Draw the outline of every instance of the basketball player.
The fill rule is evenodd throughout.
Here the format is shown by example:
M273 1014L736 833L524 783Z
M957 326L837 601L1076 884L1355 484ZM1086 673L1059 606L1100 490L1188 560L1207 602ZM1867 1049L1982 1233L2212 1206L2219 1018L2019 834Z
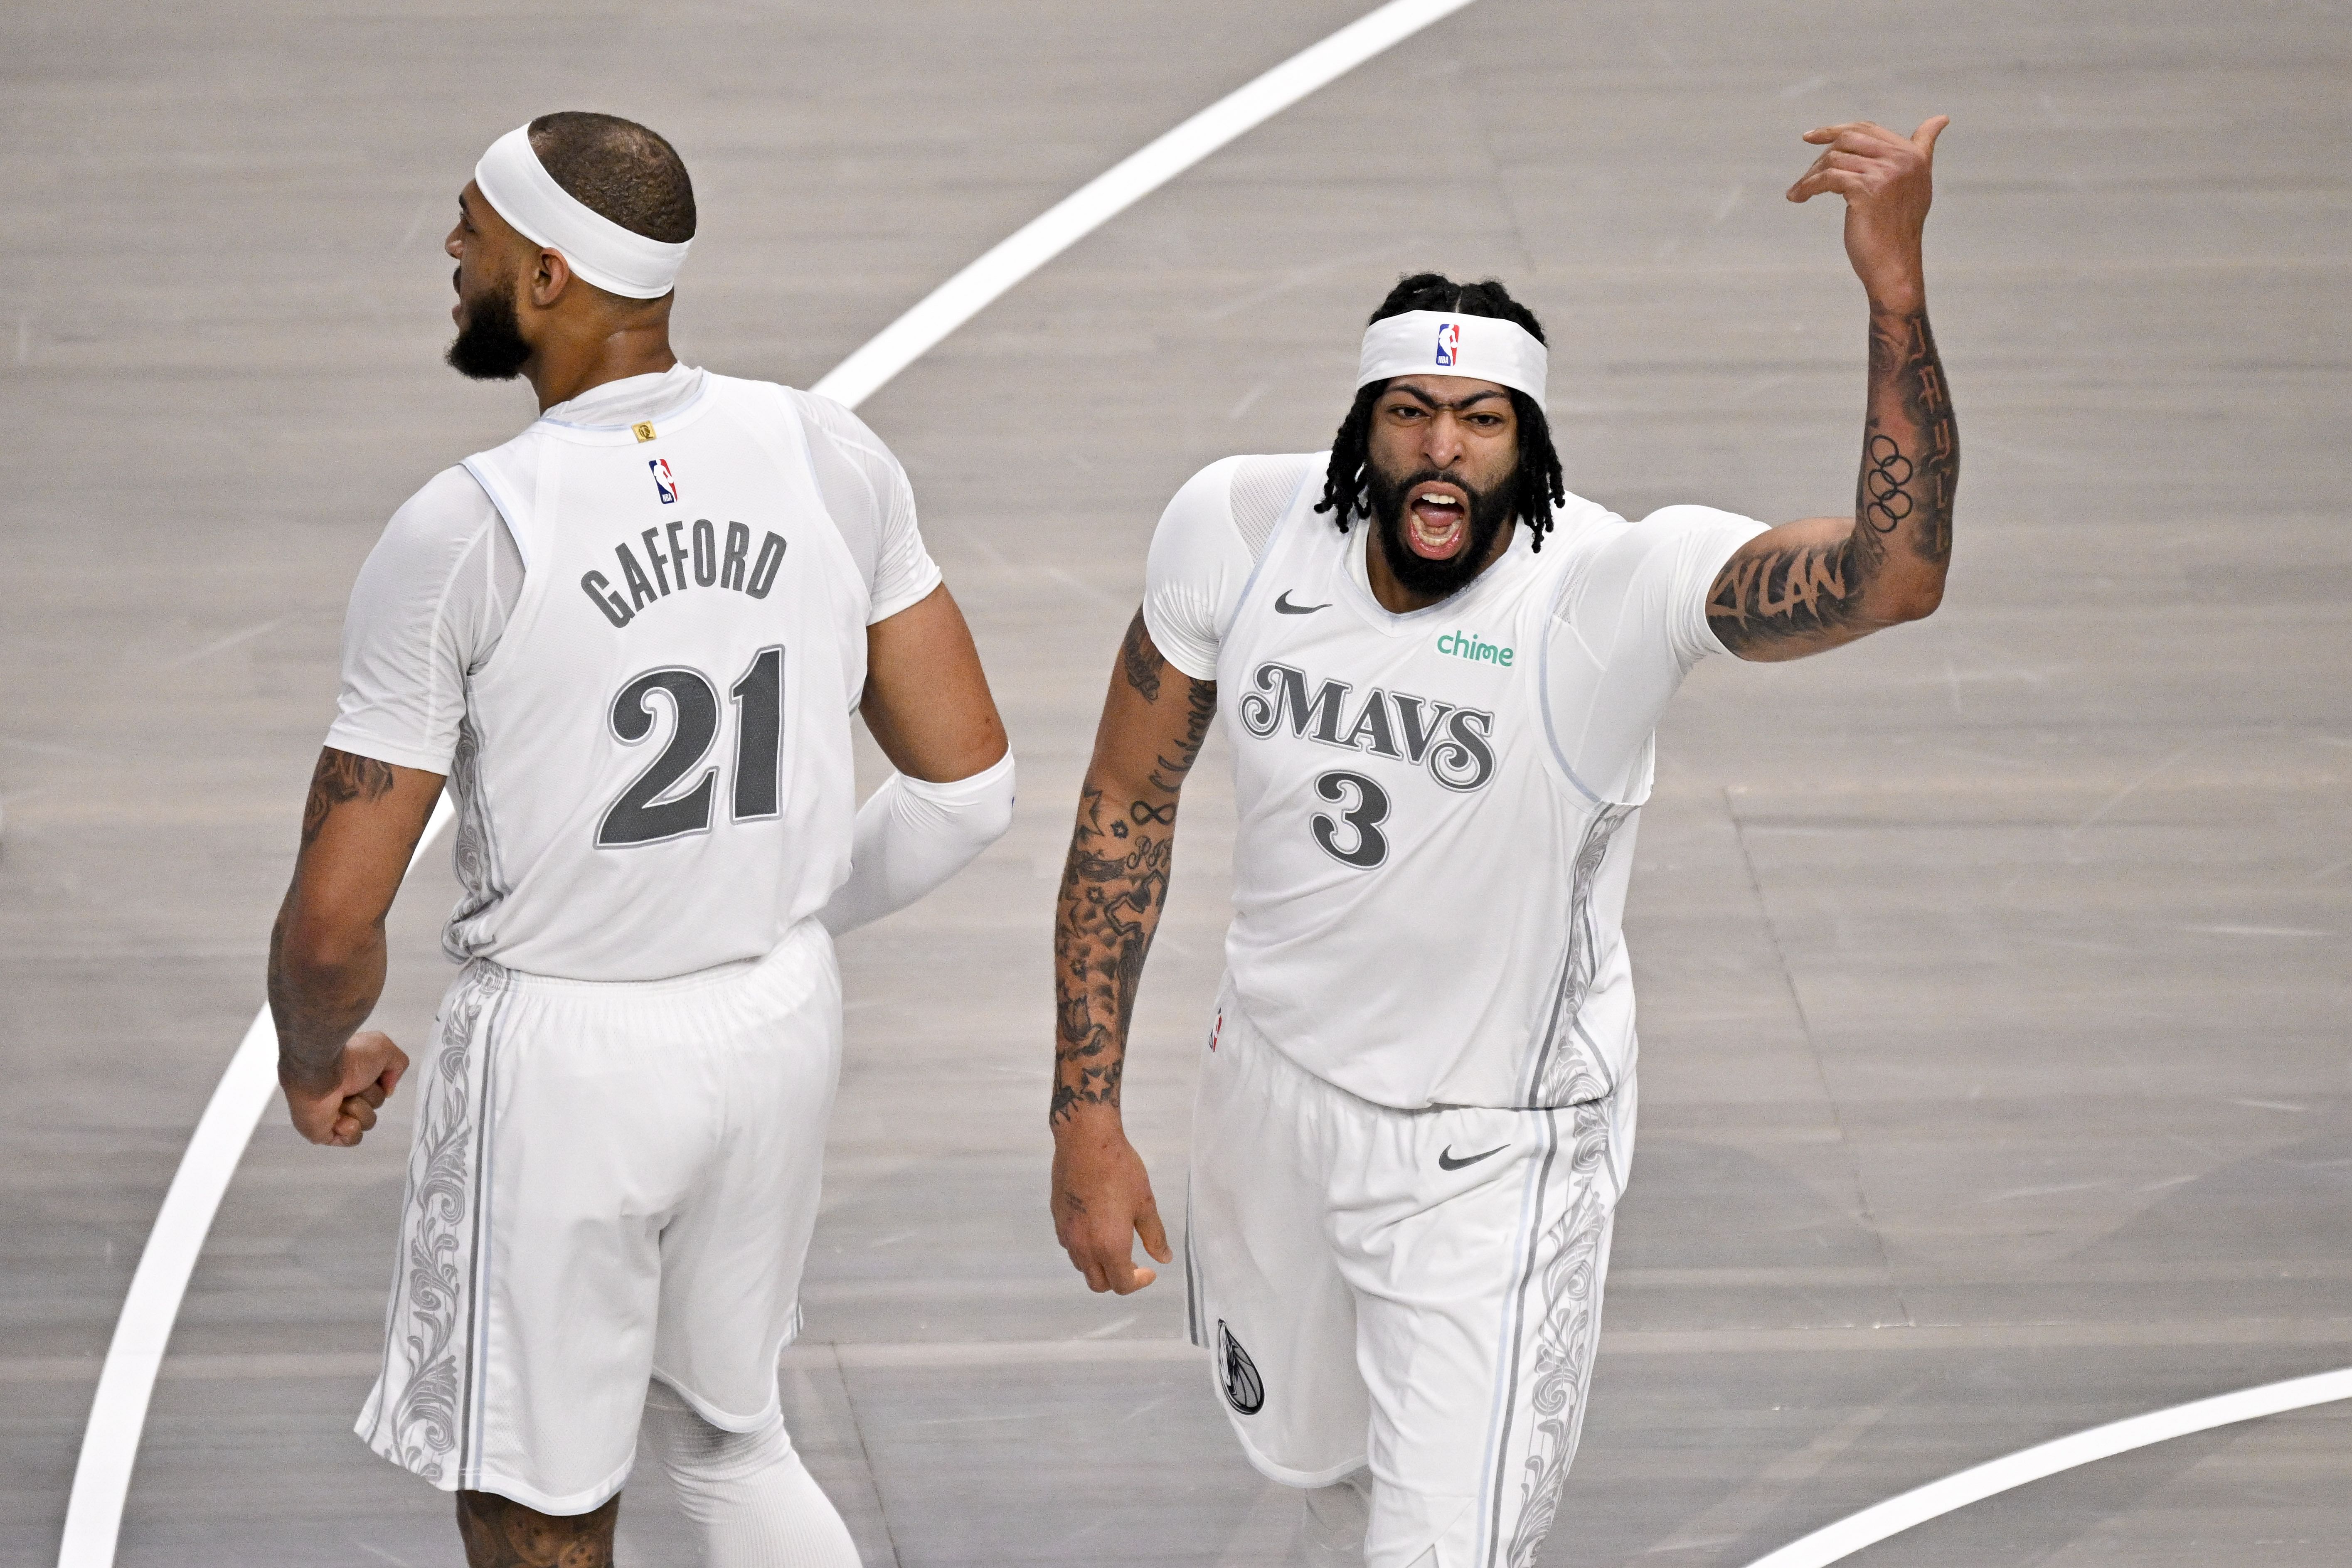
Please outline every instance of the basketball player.
M1620 929L1637 813L1652 784L1652 729L1687 669L1711 653L1776 661L1823 651L1937 607L1949 555L1958 435L1925 311L1920 247L1937 118L1909 138L1864 123L1809 132L1824 152L1788 196L1843 195L1847 251L1870 301L1867 414L1855 510L1771 527L1700 506L1673 506L1633 524L1566 491L1544 411L1546 352L1537 318L1498 284L1409 277L1381 304L1364 337L1356 396L1329 455L1226 458L1188 481L1163 515L1102 716L1059 900L1053 1209L1060 1240L1094 1290L1133 1291L1155 1278L1129 1251L1171 1259L1143 1165L1121 1131L1118 1087L1134 991L1165 897L1181 785L1215 718L1234 746L1239 821L1227 973L1207 1035L1194 1121L1186 1261L1190 1318L1242 1445L1261 1473L1307 1492L1301 1552L1310 1562L1424 1568L1530 1563L1549 1523L1580 1430L1614 1206L1628 1174L1635 1099L1632 977Z
M285 1094L296 1126L315 1142L357 1144L408 1060L367 1018L385 973L383 919L446 777L457 801L459 900L444 940L461 970L417 1069L419 1106L382 1373L357 1426L374 1450L456 1496L472 1564L604 1564L643 1415L717 1568L855 1568L846 1529L797 1458L780 1418L775 1357L793 1334L842 1040L834 936L920 897L1003 832L1013 805L1013 761L966 625L921 542L904 472L848 411L814 395L679 364L667 342L673 283L697 225L688 172L667 141L627 120L560 112L499 139L459 196L452 366L477 379L529 378L541 415L520 437L436 476L397 512L356 581L346 626L340 710L315 771L294 879L273 935L269 977ZM858 810L851 764L854 708L898 772Z

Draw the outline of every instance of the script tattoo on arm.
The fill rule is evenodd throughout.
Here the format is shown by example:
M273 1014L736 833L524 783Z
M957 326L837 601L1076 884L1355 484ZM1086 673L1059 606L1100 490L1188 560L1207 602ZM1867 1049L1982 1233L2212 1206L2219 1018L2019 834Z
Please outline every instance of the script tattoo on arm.
M1128 1030L1144 962L1161 914L1169 884L1179 794L1208 733L1216 709L1216 686L1171 669L1152 644L1139 611L1127 632L1094 759L1084 787L1059 894L1055 931L1056 1070L1049 1119L1058 1126L1083 1106L1118 1107ZM1171 682L1181 684L1181 707L1168 689Z
M1959 462L1957 422L1927 315L1922 309L1900 315L1874 312L1870 326L1869 400L1853 521L1813 520L1769 531L1734 554L1712 584L1706 608L1710 626L1730 651L1748 658L1789 658L1835 647L1882 627L1927 615L1939 600L1952 548L1952 518Z

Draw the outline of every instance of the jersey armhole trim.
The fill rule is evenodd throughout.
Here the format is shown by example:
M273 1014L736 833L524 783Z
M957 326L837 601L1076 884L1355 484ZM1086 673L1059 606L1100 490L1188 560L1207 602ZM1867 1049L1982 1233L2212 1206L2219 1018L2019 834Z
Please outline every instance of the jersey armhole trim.
M502 491L502 487L494 480L487 464L478 455L465 458L461 465L480 487L499 515L499 520L514 542L517 552L523 564L526 583L531 574L532 563L525 531L518 526L516 510Z

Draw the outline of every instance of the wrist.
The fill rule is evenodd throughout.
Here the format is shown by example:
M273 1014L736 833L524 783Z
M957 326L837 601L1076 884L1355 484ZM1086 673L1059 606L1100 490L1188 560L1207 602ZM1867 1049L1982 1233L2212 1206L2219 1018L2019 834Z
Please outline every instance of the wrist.
M341 1052L340 1048L324 1062L307 1062L280 1054L278 1075L281 1087L289 1093L313 1099L322 1098L339 1088Z
M1059 1094L1049 1114L1049 1127L1055 1144L1099 1144L1124 1141L1123 1119L1118 1105L1098 1101L1063 1100Z
M1874 317L1884 316L1907 318L1924 313L1925 308L1924 280L1915 268L1883 279L1863 279L1870 310Z

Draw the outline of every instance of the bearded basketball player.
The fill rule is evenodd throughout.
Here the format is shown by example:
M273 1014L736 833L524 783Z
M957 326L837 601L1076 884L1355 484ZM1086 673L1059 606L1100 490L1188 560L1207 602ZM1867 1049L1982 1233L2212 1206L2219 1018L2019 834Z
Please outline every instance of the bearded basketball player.
M1529 1564L1550 1523L1581 1423L1614 1207L1628 1175L1635 1098L1632 976L1620 929L1638 811L1652 786L1652 730L1687 670L1711 654L1775 661L1819 653L1934 610L1945 586L1958 460L1957 427L1926 315L1921 248L1938 117L1907 137L1863 122L1809 132L1822 153L1788 196L1842 195L1846 250L1869 300L1868 405L1855 510L1772 527L1701 506L1673 506L1634 523L1567 492L1544 411L1546 352L1537 318L1498 284L1408 277L1372 314L1353 403L1328 455L1226 458L1188 481L1164 513L1150 552L1144 600L1114 668L1059 897L1052 1207L1060 1240L1094 1290L1133 1291L1154 1279L1129 1248L1171 1259L1144 1167L1121 1131L1118 1095L1130 1008L1167 887L1181 786L1213 721L1233 743L1239 817L1227 972L1207 1034L1194 1122L1185 1262L1191 1321L1237 1437L1261 1473L1307 1492L1300 1554L1310 1563L1434 1568Z
M697 226L691 182L671 144L639 124L601 114L555 113L499 139L458 197L453 367L471 378L529 380L540 415L518 437L437 475L397 511L357 578L346 625L340 707L313 777L293 879L273 934L268 982L293 1122L317 1143L357 1144L409 1064L383 1033L361 1032L385 975L384 917L445 780L457 803L459 900L444 947L462 965L416 1072L417 1117L382 1372L357 1428L376 1452L455 1495L470 1563L604 1565L643 1418L716 1568L855 1568L847 1530L795 1455L781 1418L775 1360L793 1331L843 1037L834 936L913 900L979 854L1010 822L1013 763L971 637L921 540L905 473L846 409L807 393L679 364L667 341L674 282ZM851 711L857 709L898 773L859 809L854 797Z

